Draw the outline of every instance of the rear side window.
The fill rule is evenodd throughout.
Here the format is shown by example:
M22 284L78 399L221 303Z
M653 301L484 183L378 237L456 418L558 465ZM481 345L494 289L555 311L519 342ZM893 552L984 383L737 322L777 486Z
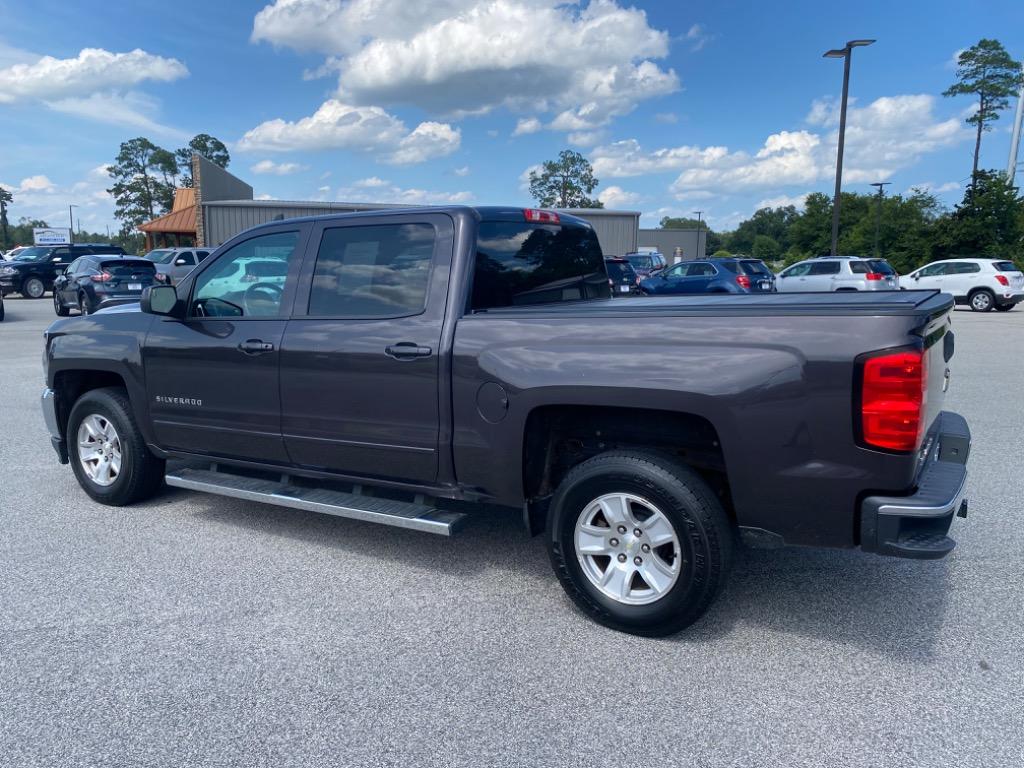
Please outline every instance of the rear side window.
M968 274L977 273L981 271L979 264L970 262L957 262L950 265L951 269L947 270L947 274Z
M860 261L851 261L850 266L851 272L855 274L866 274L872 271L868 262Z
M1010 261L997 261L992 264L998 272L1014 272L1021 271L1019 267L1014 263Z
M763 262L756 260L745 260L738 263L744 274L748 275L765 276L770 276L771 272Z
M308 309L310 316L356 317L400 317L419 313L424 309L435 240L435 227L425 222L325 229L317 256Z
M734 274L739 274L740 270L740 266L738 262L724 261L726 262L720 262L721 266L730 272Z
M500 307L570 301L610 297L610 288L600 245L593 229L572 224L556 225L521 222L484 222L479 227L471 306L474 311Z
M840 263L835 261L829 261L827 262L817 262L810 265L809 275L834 275L839 273L840 269Z
M717 274L717 271L713 265L706 263L695 262L690 265L686 275L689 277L700 277L713 276Z
M209 254L209 251L197 250L195 253L197 257L200 262L206 258Z

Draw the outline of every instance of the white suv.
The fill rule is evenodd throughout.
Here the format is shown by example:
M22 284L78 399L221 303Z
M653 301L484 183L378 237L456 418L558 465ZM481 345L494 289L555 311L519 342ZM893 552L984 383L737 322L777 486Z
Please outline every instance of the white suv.
M1024 299L1024 274L1012 261L980 258L968 258L937 261L924 266L902 278L902 287L909 289L935 289L953 295L956 304L968 304L973 311L986 312L994 308L1000 311L1008 311Z
M899 289L899 278L894 269L883 259L837 256L814 258L796 263L779 274L776 280L777 292L876 291L890 291Z

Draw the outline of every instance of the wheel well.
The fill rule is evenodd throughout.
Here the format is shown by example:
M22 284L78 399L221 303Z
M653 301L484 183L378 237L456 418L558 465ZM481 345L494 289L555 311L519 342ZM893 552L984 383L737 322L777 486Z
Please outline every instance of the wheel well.
M570 468L605 451L627 449L653 451L667 455L699 472L719 496L729 514L733 516L724 457L717 432L707 419L693 414L640 408L589 406L547 406L533 410L528 417L524 438L523 477L525 499L533 501L550 496Z
M981 286L970 289L967 296L972 296L980 292L986 292L994 295L994 290L984 286Z
M57 397L59 423L62 429L66 427L68 418L75 403L86 391L107 387L115 387L126 388L125 381L119 374L107 371L86 371L60 371L55 376L54 387Z

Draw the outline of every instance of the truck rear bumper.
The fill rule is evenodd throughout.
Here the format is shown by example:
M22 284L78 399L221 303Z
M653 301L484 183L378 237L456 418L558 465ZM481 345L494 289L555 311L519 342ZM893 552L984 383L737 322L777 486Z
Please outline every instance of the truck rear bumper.
M971 434L966 421L957 413L941 412L931 436L933 442L919 476L916 492L909 496L868 496L861 504L861 548L865 551L892 556L921 559L936 559L946 556L956 545L948 535L954 515L967 516L967 502L965 492L967 473L966 464L970 450Z

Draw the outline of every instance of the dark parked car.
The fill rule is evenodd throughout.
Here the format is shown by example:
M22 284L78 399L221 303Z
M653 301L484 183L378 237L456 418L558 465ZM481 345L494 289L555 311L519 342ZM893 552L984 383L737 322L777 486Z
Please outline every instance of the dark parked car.
M834 546L909 558L941 558L955 547L947 533L964 500L970 433L964 418L942 409L953 350L952 297L936 291L805 295L772 293L612 300L598 237L586 221L553 211L453 206L328 215L271 222L238 234L175 286L158 284L144 292L140 303L53 323L45 333L42 413L56 453L91 499L114 506L141 501L167 485L451 536L480 503L521 517L530 531L544 535L554 571L570 598L595 621L647 636L670 633L697 621L724 587L737 539L759 546ZM242 265L275 262L250 284ZM446 576L423 569L418 589ZM503 538L475 535L468 548ZM911 572L889 570L902 583ZM925 595L928 608L943 596Z
M102 244L77 244L56 246L33 246L19 253L13 260L0 264L0 290L4 293L20 293L27 298L41 298L47 290L52 290L55 278L65 270L67 266L80 257L93 254L125 254L124 250L117 246Z
M771 271L758 259L713 258L712 259L681 262L653 276L641 281L640 286L642 292L649 295L666 295L712 293L771 293L774 289L774 277Z
M618 296L636 295L640 294L639 283L640 279L629 262L623 257L605 257L605 265L613 295Z
M71 308L76 308L85 316L103 307L138 301L143 290L157 282L155 264L142 258L105 255L82 256L71 264L54 282L53 298L55 313L60 316L67 316Z
M634 270L641 278L645 278L662 270L666 267L666 261L664 256L657 252L637 252L625 254L623 257L630 263Z

